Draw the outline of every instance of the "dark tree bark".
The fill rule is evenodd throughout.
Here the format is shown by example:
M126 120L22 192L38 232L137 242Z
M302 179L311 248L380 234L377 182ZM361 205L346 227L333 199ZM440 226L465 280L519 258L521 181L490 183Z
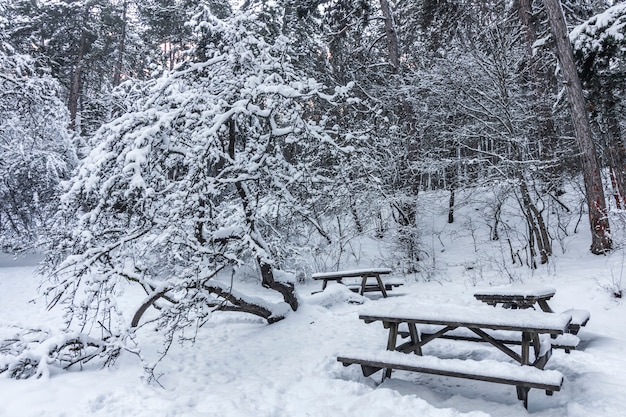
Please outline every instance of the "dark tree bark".
M542 69L536 55L533 52L533 46L537 40L537 27L532 6L532 0L519 0L519 16L523 26L525 35L526 55L529 65L529 82L533 97L533 110L536 117L537 135L537 139L543 143L547 159L553 158L552 154L557 144L557 136L551 109L551 107L545 97L546 87L551 84L549 75L546 71Z
M610 167L617 208L626 208L626 148L622 139L622 134L620 126L618 113L616 109L616 100L610 91L606 94L610 95L604 104L606 124L607 124L607 134L608 162Z
M576 68L572 49L562 8L559 0L543 0L548 16L555 42L558 56L566 86L576 139L581 153L582 165L592 238L591 252L595 254L603 254L612 249L612 241L610 237L610 230L602 181L589 121L581 84Z
M455 196L455 190L453 186L450 190L449 204L448 213L448 223L451 223L450 224L454 222L454 216Z
M267 260L260 256L256 256L256 261L260 269L263 287L271 289L278 292L282 295L285 302L288 303L293 311L297 310L299 305L295 290L294 284L276 281L274 276L272 267ZM246 222L248 226L255 244L261 247L265 246L257 238L260 234L257 228L252 210L248 191L245 185L242 181L236 181L235 186L242 203ZM235 160L236 124L232 119L229 123L229 138L228 151L231 159Z
M120 84L123 68L123 64L126 45L127 27L127 12L128 4L125 0L122 6L121 24L122 24L119 43L118 44L118 54L115 69L113 83L114 88Z
M522 175L519 175L522 204L529 228L529 243L532 256L536 253L534 249L535 243L539 253L541 265L547 263L549 258L552 254L552 250L550 238L542 213L533 202L526 182ZM533 259L533 267L535 267Z
M380 0L380 5L385 23L385 29L387 41L387 46L390 63L394 69L394 72L399 72L400 69L399 58L398 39L392 12L388 0Z
M70 114L70 129L76 131L78 130L77 121L79 102L82 91L83 61L85 55L88 47L87 35L84 29L81 36L79 49L75 64L70 86L68 107Z

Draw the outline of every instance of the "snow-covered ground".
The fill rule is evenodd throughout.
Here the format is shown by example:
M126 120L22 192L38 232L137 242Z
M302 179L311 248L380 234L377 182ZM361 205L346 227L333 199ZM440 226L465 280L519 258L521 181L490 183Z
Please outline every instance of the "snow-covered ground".
M569 353L555 351L546 368L562 372L566 378L561 391L547 397L541 390L531 390L528 412L518 400L513 386L397 371L380 385L380 372L366 379L358 366L344 367L336 361L337 354L369 347L385 347L387 333L379 323L366 324L357 318L360 310L380 303L422 301L472 306L480 303L471 296L476 288L507 283L510 278L487 263L476 263L474 250L471 241L456 238L454 233L438 235L446 250L438 250L437 266L428 281L406 277L407 284L390 292L390 299L383 300L373 292L363 298L338 285L330 285L324 293L310 294L322 285L310 280L299 286L302 307L283 321L269 325L253 317L230 313L216 314L198 333L196 343L174 347L160 365L160 385L145 383L141 365L134 355L126 354L112 368L54 372L49 378L14 380L0 374L0 417L169 416L183 417L206 416L235 417L408 416L415 417L483 416L592 417L613 417L626 416L623 398L626 388L626 307L621 299L613 298L608 288L620 284L624 252L618 251L608 256L594 256L588 252L588 236L582 232L565 240L566 252L555 255L548 267L543 266L533 273L526 267L511 267L520 283L553 287L558 291L550 303L556 312L578 307L591 311L591 321L579 333L582 342L579 350ZM35 300L38 281L33 275L37 257L16 260L4 255L0 260L0 322L55 327L61 324L60 311L46 312L42 300ZM502 354L488 345L467 342L435 341L427 346L427 353L478 359L502 359ZM239 282L240 289L262 292L255 282ZM359 266L369 266L363 256ZM152 336L143 334L146 343Z

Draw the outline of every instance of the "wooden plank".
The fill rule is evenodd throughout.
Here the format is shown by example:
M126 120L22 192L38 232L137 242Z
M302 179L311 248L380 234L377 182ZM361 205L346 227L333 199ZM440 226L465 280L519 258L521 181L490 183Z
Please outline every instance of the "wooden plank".
M523 356L518 355L518 354L509 348L503 343L499 341L492 337L482 330L475 328L469 329L477 334L482 339L487 342L488 342L513 359L520 363L523 363Z
M471 368L481 361L466 360L462 361L445 359L438 359L437 366L429 366L418 359L427 357L414 355L398 354L409 358L402 358L398 360L391 360L387 357L383 360L378 357L379 353L373 353L370 358L359 355L360 357L340 356L336 359L345 366L353 364L364 365L372 369L393 369L475 380L512 385L528 388L534 388L549 391L559 391L563 381L562 375L557 371L547 374L540 369L528 366L524 368L525 372L523 376L515 375L515 371L520 369L519 365L499 362L497 367L491 367L488 372L483 373L466 370L458 364L466 361ZM447 361L452 363L447 367Z
M340 281L345 277L343 276L324 277L318 277L312 276L312 279L316 280L320 280L325 282L330 281Z
M378 285L372 284L368 284L365 288L365 292L380 291L380 287ZM387 292L388 291L392 291L394 289L404 284L386 284L385 282L384 286ZM347 286L351 291L355 292L359 292L361 289L361 287L357 285L352 284Z
M572 320L570 323L568 330L570 334L577 335L581 327L586 325L590 319L590 315L589 311L582 309L571 309L563 312L563 314L568 314L572 316Z

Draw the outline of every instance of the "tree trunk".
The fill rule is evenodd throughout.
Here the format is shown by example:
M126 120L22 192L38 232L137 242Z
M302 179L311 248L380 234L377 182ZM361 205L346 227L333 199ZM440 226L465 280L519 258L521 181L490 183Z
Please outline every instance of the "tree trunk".
M605 117L607 126L608 160L611 170L611 174L616 195L616 203L618 208L622 208L626 207L626 148L622 139L622 134L619 121L619 117L616 108L616 100L612 96L612 92L608 91L609 96L605 103Z
M530 232L529 242L531 249L531 254L535 255L534 246L536 242L541 264L547 263L550 255L552 255L552 250L551 243L548 231L541 212L534 203L531 198L526 181L520 173L519 175L521 196L522 198L522 207L526 216ZM534 259L533 266L534 267Z
M455 190L453 186L450 190L449 204L448 211L448 223L451 223L450 224L454 222L454 216L455 196Z
M537 40L537 32L532 5L532 0L519 0L519 16L524 28L526 48L526 54L529 64L529 82L533 97L533 110L536 116L537 138L542 144L541 156L545 155L546 159L552 159L555 148L557 145L557 136L550 104L547 102L545 92L550 84L549 74L544 70L542 70L537 58L533 51L534 45Z
M393 16L388 0L380 0L380 5L385 23L385 29L387 41L387 46L390 62L395 72L398 72L400 68L399 61L398 39Z
M84 29L81 36L78 54L72 76L69 94L69 101L68 106L70 114L70 129L77 132L81 129L80 128L77 123L78 110L82 87L82 68L83 60L87 47L87 37Z
M285 302L288 303L293 311L297 310L299 305L295 290L295 285L292 283L280 282L275 280L271 264L264 258L260 256L256 256L256 261L260 269L263 287L271 289L278 292L282 295ZM254 244L265 249L266 247L256 226L247 188L242 181L235 181L235 186L242 203L246 223L250 231L251 238ZM236 124L234 120L229 120L229 138L228 151L231 159L235 161Z
M69 100L68 106L70 114L70 129L80 134L80 126L78 126L78 113L79 103L82 93L82 83L84 59L91 46L92 40L90 40L86 28L87 23L89 19L89 5L87 5L83 11L82 25L81 34L79 42L79 47L75 62L74 69L70 83Z
M127 24L127 9L128 5L127 1L124 1L122 7L122 26L120 36L120 40L118 46L118 54L115 69L113 83L114 88L120 84L123 68L123 59L125 51L126 36Z
M603 254L612 249L612 243L603 186L588 116L580 80L578 76L571 45L562 8L559 0L543 0L548 16L566 86L577 143L581 153L582 165L592 238L591 252L595 254Z

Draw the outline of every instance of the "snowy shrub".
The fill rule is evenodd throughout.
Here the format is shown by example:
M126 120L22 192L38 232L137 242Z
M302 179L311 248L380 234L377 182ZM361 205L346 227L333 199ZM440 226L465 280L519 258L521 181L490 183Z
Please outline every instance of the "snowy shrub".
M96 339L77 332L71 332L53 331L39 328L33 329L26 329L11 326L0 329L0 374L7 373L11 378L24 379L32 377L50 377L51 366L68 369L75 365L82 365L96 358L104 358L105 363L114 361L121 351L121 347L111 339Z
M273 323L299 307L292 274L277 273L288 249L288 235L276 227L275 218L288 224L295 215L315 223L310 207L315 201L314 190L331 181L320 167L320 161L339 163L353 148L340 145L332 110L350 89L338 88L329 92L323 85L298 73L289 60L289 43L280 36L270 36L262 20L253 14L241 14L223 21L206 12L197 16L198 47L189 60L162 77L145 83L133 90L143 92L127 113L103 126L92 139L94 147L68 185L57 220L56 239L46 266L53 282L47 292L51 306L62 305L66 308L68 325L84 328L89 322L117 337L130 329L148 325L159 329L168 345L180 331L202 325L214 311L241 311L257 315ZM251 297L233 289L230 281L218 279L240 265L256 263L264 287L277 291L285 301L277 303ZM130 285L142 289L146 296L129 317L119 303Z
M320 305L329 308L338 305L345 305L346 303L357 304L362 304L368 300L367 298L351 290L346 285L331 285L324 290L324 291L313 294L309 299L310 304Z

